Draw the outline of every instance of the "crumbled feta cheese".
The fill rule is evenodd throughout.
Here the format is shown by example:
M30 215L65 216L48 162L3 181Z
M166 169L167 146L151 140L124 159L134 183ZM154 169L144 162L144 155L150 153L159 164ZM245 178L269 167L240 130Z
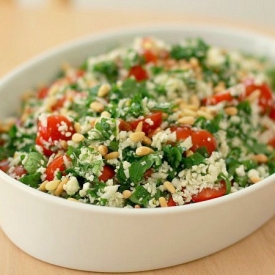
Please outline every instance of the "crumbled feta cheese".
M70 178L67 183L63 185L63 189L67 192L68 195L74 195L80 188L78 181L76 177L70 177Z

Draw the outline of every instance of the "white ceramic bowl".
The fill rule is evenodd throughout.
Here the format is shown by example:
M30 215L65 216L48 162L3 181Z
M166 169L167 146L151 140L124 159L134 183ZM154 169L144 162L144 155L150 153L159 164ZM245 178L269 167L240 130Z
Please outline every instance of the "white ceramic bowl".
M117 209L70 202L35 190L17 181L0 171L0 224L5 233L19 248L36 258L60 266L82 270L106 272L125 272L155 269L176 265L200 258L220 250L238 241L253 232L273 216L275 212L275 174L261 182L239 192L220 198L195 204L178 207L151 209ZM256 34L221 28L190 26L159 26L119 31L92 36L49 52L20 67L0 81L0 119L7 116L19 106L19 95L29 88L54 78L64 60L76 66L81 64L87 56L104 52L117 45L131 41L135 37L141 35L154 35L172 43L186 37L200 37L213 44L264 55L275 60L275 40Z

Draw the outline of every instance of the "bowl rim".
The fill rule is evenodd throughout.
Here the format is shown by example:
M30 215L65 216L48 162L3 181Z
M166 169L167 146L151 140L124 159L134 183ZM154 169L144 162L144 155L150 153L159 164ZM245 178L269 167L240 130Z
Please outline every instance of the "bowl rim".
M169 31L173 31L195 30L218 35L219 33L245 37L246 39L253 37L262 40L275 47L275 37L259 32L234 27L200 24L169 23L169 24L137 25L139 26L114 28L107 31L102 31L81 37L51 48L33 57L20 65L15 67L12 71L7 73L0 80L0 92L2 86L10 81L18 75L24 72L25 69L38 63L52 56L60 54L64 50L69 50L87 44L121 35L136 37L137 33L146 34L150 34L150 32L156 32L163 33ZM0 180L5 184L11 184L16 188L23 192L27 192L30 196L35 196L44 201L72 209L91 212L104 213L123 215L143 215L161 215L166 214L196 211L204 208L208 208L233 201L258 190L258 189L270 184L275 180L275 174L271 175L260 182L238 191L224 196L209 200L180 206L159 208L143 208L139 209L129 208L122 208L103 206L81 203L73 203L65 199L48 194L24 184L8 175L0 170Z

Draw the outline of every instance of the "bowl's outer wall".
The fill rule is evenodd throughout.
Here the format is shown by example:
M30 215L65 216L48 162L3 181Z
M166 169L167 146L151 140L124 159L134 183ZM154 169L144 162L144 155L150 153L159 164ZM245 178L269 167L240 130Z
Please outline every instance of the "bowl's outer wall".
M275 209L275 186L273 176L258 185L228 196L211 201L180 207L165 209L113 209L101 207L88 206L70 202L41 193L11 179L0 171L0 223L2 228L7 235L16 245L29 254L39 259L53 264L76 269L105 272L116 272L139 271L160 268L184 263L213 253L230 245L251 233L274 215ZM63 48L39 60L34 61L23 69L18 69L0 83L0 96L6 100L0 100L0 119L16 110L19 102L15 102L23 91L53 78L59 70L61 62L66 61L78 66L89 54L98 54L118 45L131 41L136 35L155 35L168 41L175 42L185 37L195 36L201 37L214 44L248 51L254 53L265 54L274 60L275 54L275 43L268 39L263 38L255 39L254 35L219 29L184 26L180 27L173 26L151 29L118 33L111 35L93 37Z

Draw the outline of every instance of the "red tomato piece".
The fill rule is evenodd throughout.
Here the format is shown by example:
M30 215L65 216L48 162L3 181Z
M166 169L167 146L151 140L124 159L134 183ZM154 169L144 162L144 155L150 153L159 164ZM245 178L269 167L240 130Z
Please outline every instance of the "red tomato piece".
M134 66L129 70L129 77L133 76L137 81L142 81L148 79L148 75L146 71L142 66L138 65Z
M115 175L115 173L114 168L108 165L105 165L103 168L102 174L98 177L99 181L101 181L105 182L110 179L112 179Z
M192 136L193 130L192 131L191 127L187 126L179 126L177 127L172 127L170 128L172 132L176 131L177 140L184 140L190 136Z
M148 63L156 63L157 61L157 57L151 50L148 50L144 51L143 55L145 59L145 62Z
M202 102L203 105L215 105L221 102L227 101L228 102L232 101L233 100L233 96L228 91L224 91L226 92L223 92L215 94L208 98L203 99Z
M64 104L66 101L66 96L65 96L61 98L57 100L57 101L51 108L52 111L56 111L60 109L64 106Z
M41 147L43 152L45 156L51 156L54 152L55 150L52 151L51 148L51 143L50 143L47 141L43 140L43 138L41 136L37 136L36 139L36 145L37 145Z
M175 126L170 128L172 132L176 131L177 140L184 140L190 136L191 136L192 141L193 145L191 148L192 151L195 151L202 147L205 147L211 156L212 152L216 150L217 146L216 141L213 135L209 132L205 130L195 130L191 128L188 126Z
M205 130L196 130L198 131L193 131L192 136L192 141L193 145L191 148L192 151L196 151L198 149L202 147L205 147L210 155L212 154L212 152L216 150L217 146L216 140L215 139L211 133Z
M167 203L168 207L172 207L177 205L176 204L173 199L171 195L171 198L170 196Z
M150 169L147 170L144 174L144 179L146 179L147 180L150 176L151 178L151 176L154 172L154 170L150 168Z
M68 156L64 155L60 155L52 160L48 165L45 172L46 176L46 180L50 181L54 179L55 175L58 171L60 172L64 172L66 168L65 161L65 159L70 160Z
M43 87L38 90L38 94L37 95L38 99L43 99L48 95L49 89L48 87Z
M121 131L131 131L132 129L132 128L131 124L121 119L120 118L119 129Z
M273 146L271 147L275 148L275 137L273 137L273 138L269 140L268 145Z
M43 139L46 141L53 140L51 141L66 140L70 140L75 131L73 127L71 122L65 116L59 115L51 115L46 118L46 120L45 124L40 120L38 120L38 135Z
M19 165L15 166L13 171L11 172L17 176L15 177L19 177L19 178L26 174L27 174L27 172L22 165Z
M247 79L244 81L245 89L245 97L247 97L255 91L258 90L260 91L259 104L259 105L261 108L263 113L269 113L271 108L272 108L273 102L273 97L271 88L265 83L259 84L261 85L254 83L256 82L252 79Z
M223 196L226 194L226 184L223 180L220 187L216 189L214 188L205 188L200 191L200 192L195 195L192 196L192 201L195 202L199 202L208 200Z
M275 106L273 106L275 105L271 106L270 113L269 112L269 116L274 122L275 120Z
M147 135L151 132L158 128L161 125L162 121L162 112L157 112L150 114L141 119L139 119L132 121L129 122L133 130L136 129L137 126L142 120L143 124L142 131Z
M0 161L0 170L4 171L2 172L7 172L9 168L9 161L6 159L4 159Z
M45 121L41 121L41 119L38 120L38 134L36 140L36 144L42 147L43 151L45 155L50 156L53 152L59 150L56 146L56 142L62 140L66 140L64 141L70 140L75 131L73 127L71 122L64 116L60 115L51 115L46 118L45 117Z

